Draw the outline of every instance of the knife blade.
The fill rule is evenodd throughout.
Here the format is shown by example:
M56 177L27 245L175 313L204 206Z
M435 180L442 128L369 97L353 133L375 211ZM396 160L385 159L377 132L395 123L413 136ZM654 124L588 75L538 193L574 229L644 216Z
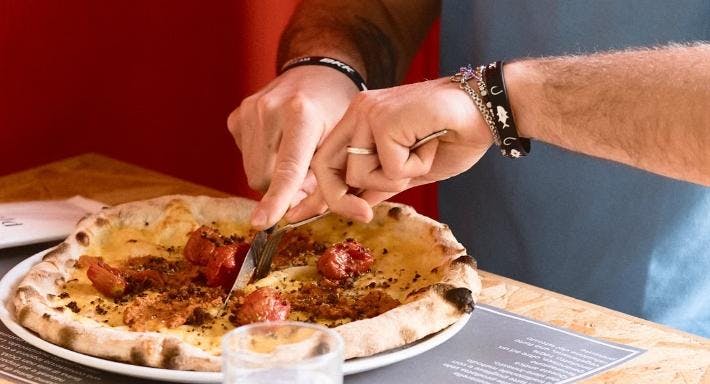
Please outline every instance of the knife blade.
M242 289L248 285L254 274L259 256L267 239L267 233L264 231L260 231L255 236L246 255L239 270L238 274L219 311L217 317L219 317L226 308L233 293L237 290Z

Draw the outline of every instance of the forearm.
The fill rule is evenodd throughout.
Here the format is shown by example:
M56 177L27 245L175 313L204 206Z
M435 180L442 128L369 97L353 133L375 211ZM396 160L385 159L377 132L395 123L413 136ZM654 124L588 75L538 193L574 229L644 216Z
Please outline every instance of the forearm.
M289 59L302 56L317 55L333 57L345 62L356 68L365 78L370 88L381 88L394 85L402 79L414 54L425 35L428 27L439 14L440 1L436 0L374 0L362 1L340 0L305 0L300 4L281 38L277 64L279 68Z
M505 68L506 81L512 109L521 135L559 146L574 151L619 162L678 179L710 186L710 45L695 45L584 56L523 60L507 64Z

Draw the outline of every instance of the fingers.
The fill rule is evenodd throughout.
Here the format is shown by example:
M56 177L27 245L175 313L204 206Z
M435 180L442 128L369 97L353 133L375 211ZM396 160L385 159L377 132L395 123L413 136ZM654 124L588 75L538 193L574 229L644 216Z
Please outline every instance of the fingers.
M457 132L465 132L467 137L475 138L471 123L470 100L466 99L459 103L460 96L446 79L382 90L363 92L352 102L347 112L314 156L311 167L317 179L319 192L303 200L288 216L288 220L297 220L309 217L323 210L326 205L333 211L361 221L369 221L373 215L370 206L412 186L450 177L467 169L485 153L486 145L478 145L479 140L469 140L457 146L445 145L455 141ZM452 133L446 140L434 139L415 149L410 149L417 141L445 127ZM376 154L347 154L347 146L376 149ZM352 188L363 189L364 193L359 196L351 194ZM464 104L466 108L459 108L459 104Z
M348 157L345 148L352 140L352 135L358 123L358 116L354 107L358 103L354 103L341 120L326 139L314 157L311 166L317 179L320 194L332 211L360 221L370 221L372 213L368 202L350 193L350 188L345 180L345 175Z
M308 165L323 132L323 128L311 117L316 115L310 103L297 95L285 100L273 101L272 97L263 96L247 98L238 109L233 112L228 121L230 131L243 154L243 161L249 185L252 189L266 191L265 195L252 213L251 224L259 230L270 226L280 219L297 196L306 176Z
M254 95L243 100L240 106L229 115L228 122L228 128L242 154L242 160L248 184L251 189L263 192L267 190L270 180L270 176L276 161L276 149L280 143L281 132L273 121L272 115L269 109L273 103L268 101L264 101L264 96Z
M408 184L408 180L393 180L385 175L382 171L380 164L379 153L369 155L353 154L348 154L347 161L346 183L350 186L359 189L366 189L393 192L399 192ZM369 126L359 126L354 130L350 146L362 148L377 148L371 130Z
M393 180L408 179L424 175L429 172L433 163L437 150L439 140L433 140L414 150L410 150L410 147L414 145L416 141L434 132L431 127L417 135L412 132L410 127L399 125L393 129L387 130L376 130L374 134L377 145L378 155L382 170L385 176Z
M289 222L293 222L300 221L324 212L328 207L320 191L316 189L316 191L300 201L295 207L288 211L284 218Z
M411 176L416 177L423 175L430 169L436 151L437 141L431 141L411 153L409 148L416 140L416 136L409 125L396 124L397 118L381 119L382 124L389 131L396 131L394 136L382 130L373 129L368 117L373 115L388 116L373 111L377 104L365 94L361 94L351 105L347 112L328 137L315 155L311 166L317 179L320 192L305 199L286 217L290 221L303 219L321 212L326 204L332 211L359 221L368 222L372 217L372 205L408 188L411 183ZM376 148L378 153L370 155L349 154L346 150L347 146L363 148ZM411 136L408 142L395 141L392 137ZM351 194L353 188L366 190L361 196ZM388 164L389 170L383 168L384 163Z
M345 112L353 96L357 94L357 89L348 78L329 68L314 66L304 66L289 70L279 76L255 94L246 98L228 119L228 127L242 153L243 163L249 186L253 189L266 192L263 199L253 213L252 224L258 228L269 226L279 219L289 206L301 200L305 192L314 190L315 183L311 182L310 187L303 184L309 162L319 142L330 130Z
M286 214L285 219L289 222L295 222L309 218L324 212L328 207L323 197L322 192L318 190L303 200ZM373 191L364 191L358 198L367 202L368 209L354 214L349 211L335 210L331 208L331 211L340 215L363 222L368 222L372 220L373 214L371 207L394 196L396 193L392 193Z
M292 106L281 114L278 122L281 127L282 135L269 187L266 193L252 214L252 226L259 229L270 227L283 217L290 205L302 186L305 179L310 161L323 131L312 128L313 123L309 117L313 114L306 109L310 108L307 103L301 102L301 104Z
M294 207L298 205L303 199L317 191L317 185L315 177L312 171L313 170L309 170L305 179L302 184L300 188L292 198L289 205L290 207Z
M364 127L358 127L353 135L352 146L367 148L376 146L378 154L368 155L350 154L347 161L346 183L352 187L364 189L398 193L410 187L411 179L423 176L430 172L439 144L437 140L431 141L414 150L409 149L416 141L403 145L395 140L387 133L379 135L379 138L373 138L371 130ZM374 135L378 134L376 129ZM377 143L372 144L373 140Z
M373 190L366 190L359 195L360 198L366 201L369 207L374 206L390 198L399 192L384 192ZM372 210L370 207L369 214L369 218L366 220L360 220L364 222L369 222L372 218ZM355 216L351 218L357 219Z
M348 155L346 150L347 146L370 148L375 146L370 127L360 116L368 111L368 106L356 101L351 106L317 152L311 165L318 182L319 192L303 200L286 218L290 221L296 221L307 218L323 211L326 205L331 211L362 222L369 222L372 218L372 206L392 196L405 188L409 180L390 180L382 173L377 155ZM351 189L365 187L370 189L359 195L353 194Z

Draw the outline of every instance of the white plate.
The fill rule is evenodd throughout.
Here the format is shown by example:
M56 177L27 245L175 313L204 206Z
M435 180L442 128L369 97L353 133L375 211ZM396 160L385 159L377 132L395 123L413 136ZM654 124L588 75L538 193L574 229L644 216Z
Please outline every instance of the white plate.
M222 383L222 372L201 372L172 370L140 366L108 360L87 355L69 350L48 342L42 339L16 322L13 311L10 306L12 294L16 285L32 266L41 261L42 256L50 250L45 250L26 259L9 271L0 281L0 299L3 304L0 308L0 319L7 327L11 331L30 344L49 353L80 364L99 369L125 375L156 380L189 383ZM444 330L408 345L367 357L350 359L344 362L343 370L345 375L353 374L389 365L412 357L432 349L450 338L463 328L471 315L466 315Z

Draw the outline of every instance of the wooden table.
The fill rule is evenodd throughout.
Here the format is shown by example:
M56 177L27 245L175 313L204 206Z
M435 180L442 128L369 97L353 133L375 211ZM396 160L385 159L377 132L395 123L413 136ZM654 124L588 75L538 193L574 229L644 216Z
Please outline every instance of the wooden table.
M480 301L534 319L570 329L590 336L649 350L646 353L614 369L589 379L584 383L710 383L710 340L676 330L657 324L486 272L480 271L484 285ZM86 154L21 172L0 177L0 202L66 198L79 194L111 205L128 201L178 193L217 196L226 196L225 193L152 171L95 154Z

